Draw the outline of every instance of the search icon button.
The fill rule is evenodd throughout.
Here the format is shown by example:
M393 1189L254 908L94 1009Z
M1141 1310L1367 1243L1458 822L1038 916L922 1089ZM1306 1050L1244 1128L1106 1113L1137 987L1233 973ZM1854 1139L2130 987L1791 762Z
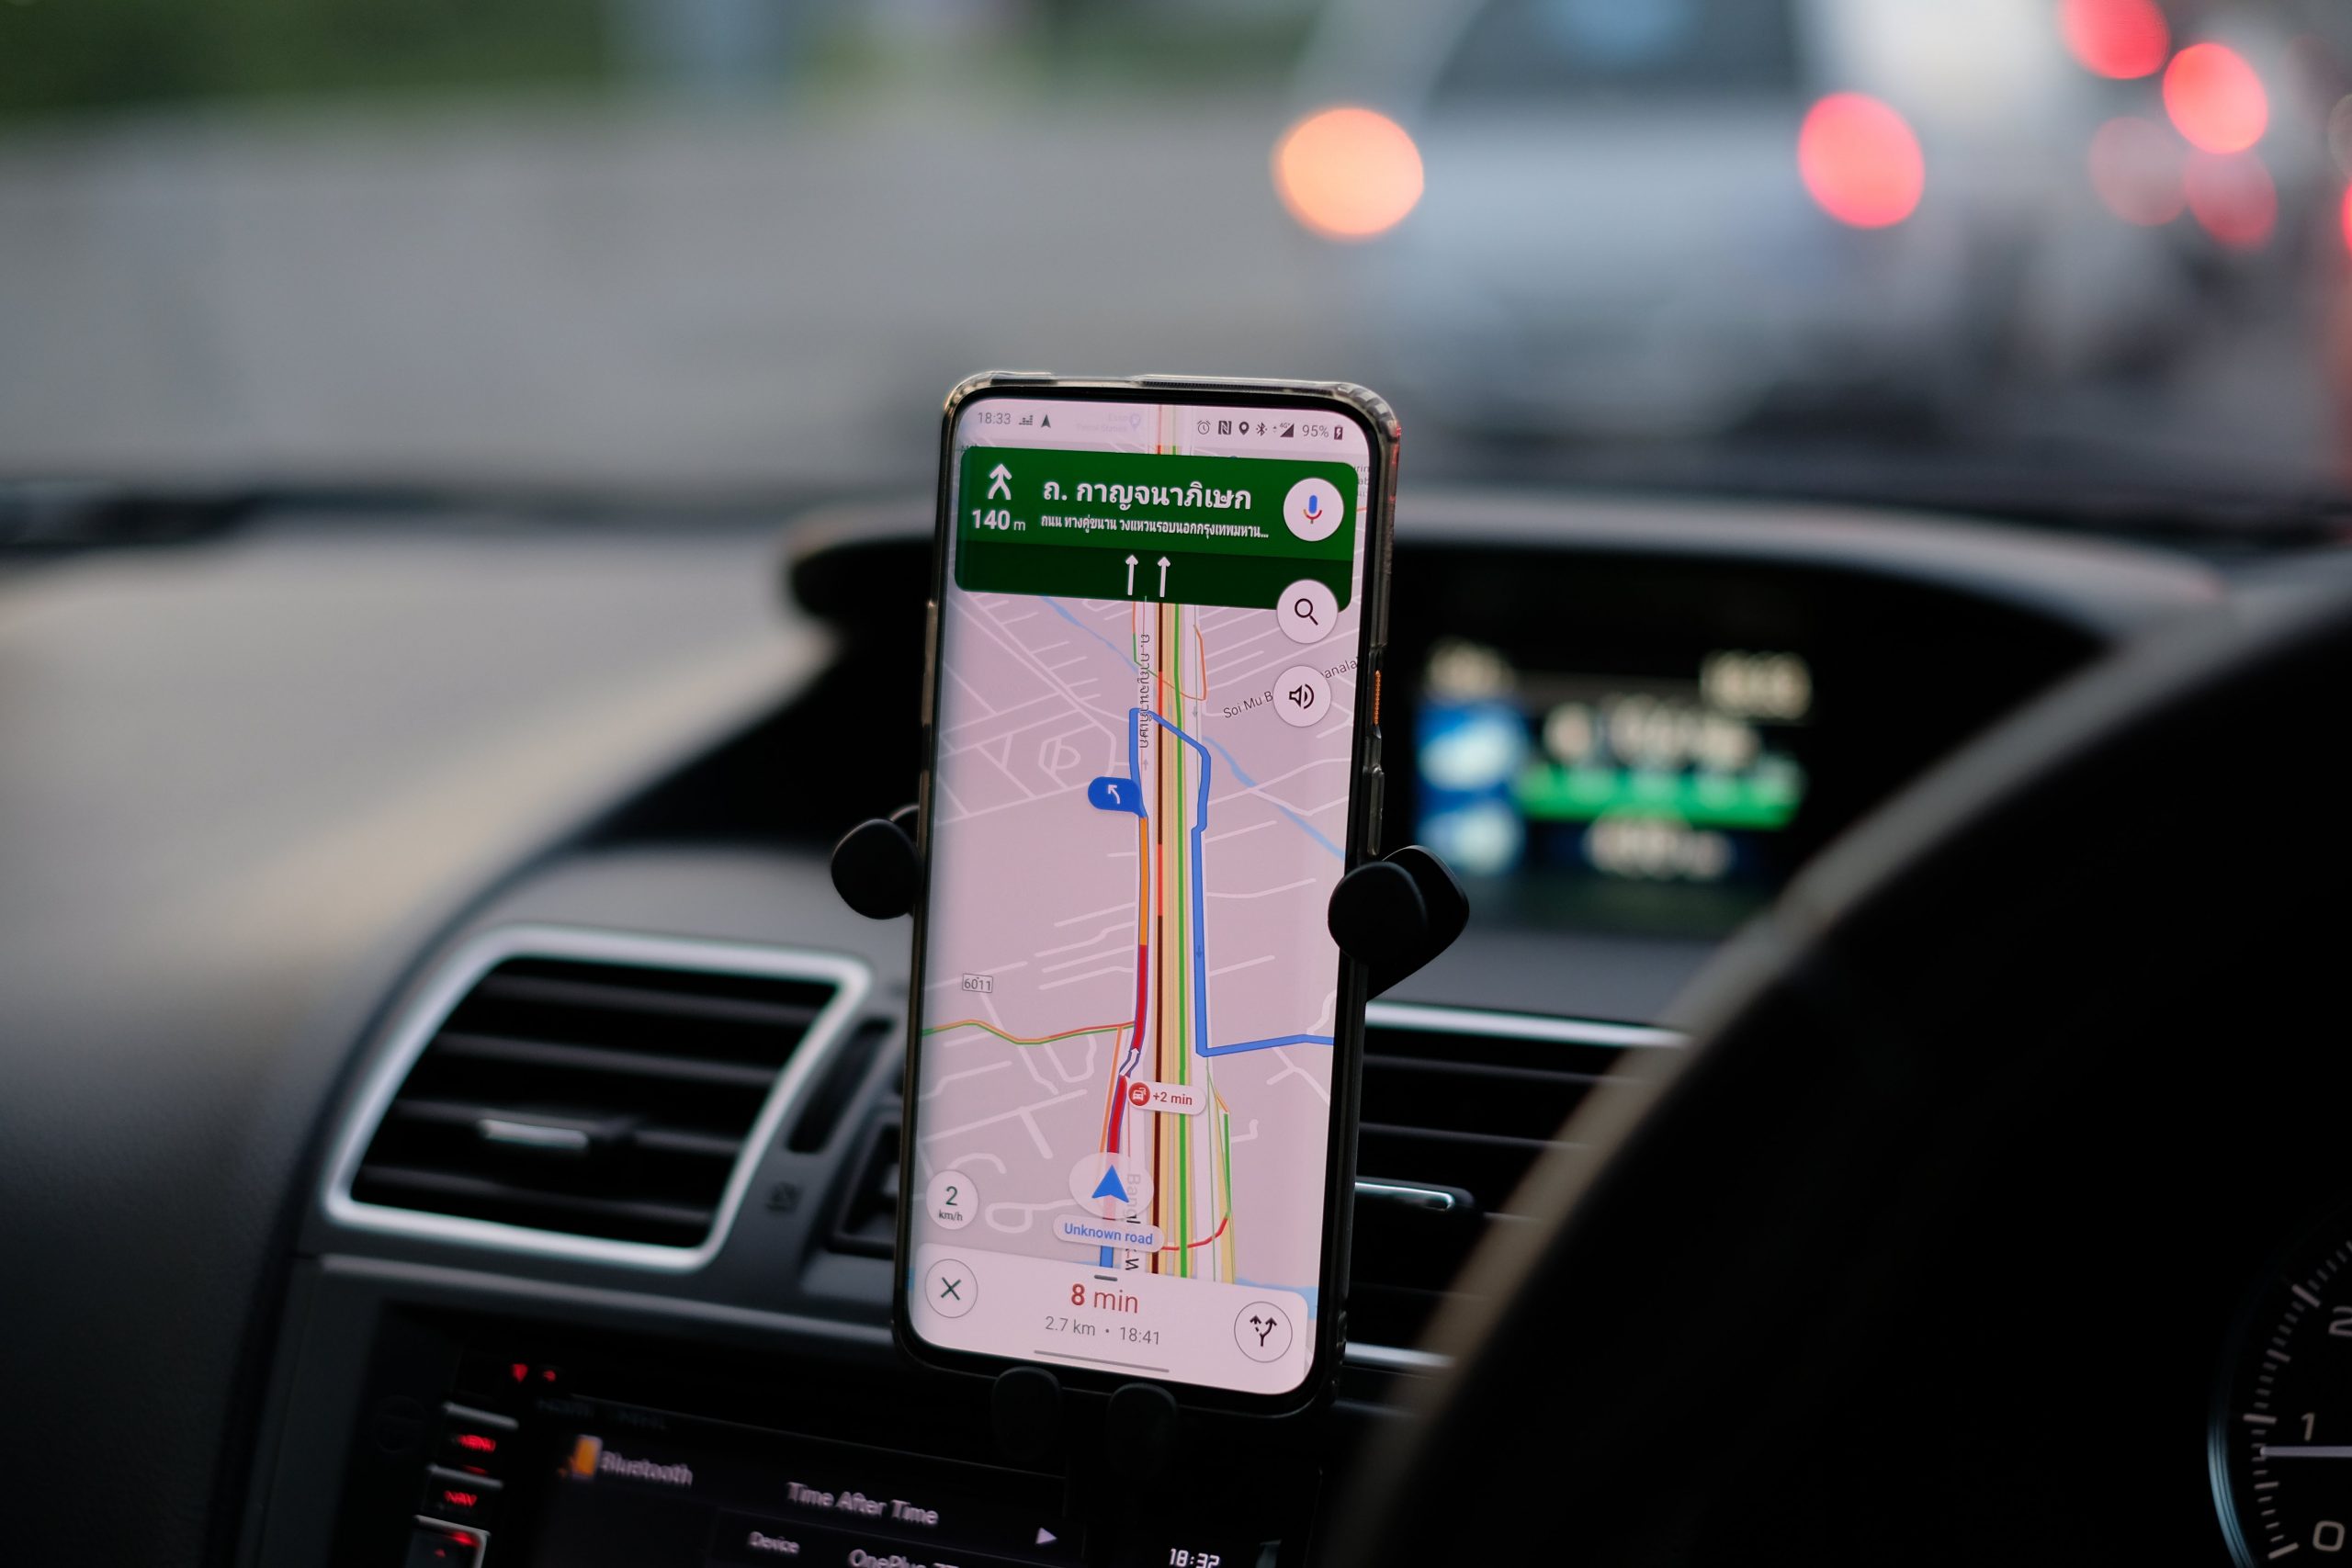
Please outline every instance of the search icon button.
M1308 579L1295 581L1284 589L1277 604L1277 619L1282 632L1291 640L1301 645L1317 642L1329 636L1334 626L1338 609L1333 591L1320 581Z

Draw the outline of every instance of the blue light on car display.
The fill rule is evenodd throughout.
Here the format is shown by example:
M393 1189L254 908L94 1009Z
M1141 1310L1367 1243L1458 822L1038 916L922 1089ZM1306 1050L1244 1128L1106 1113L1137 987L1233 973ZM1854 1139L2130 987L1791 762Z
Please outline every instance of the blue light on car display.
M1421 708L1419 755L1420 838L1465 875L1497 875L1514 870L1521 856L1526 830L1511 792L1530 750L1527 716L1506 703L1479 699L1464 702L1432 698Z

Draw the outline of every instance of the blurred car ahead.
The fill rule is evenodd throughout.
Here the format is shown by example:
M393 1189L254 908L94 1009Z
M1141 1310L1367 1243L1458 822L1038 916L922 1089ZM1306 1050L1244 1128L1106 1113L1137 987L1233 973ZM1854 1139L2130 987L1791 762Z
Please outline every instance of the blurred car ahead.
M2109 80L2070 57L2052 6L2031 0L1340 0L1327 12L1300 84L1310 102L1365 101L1408 128L1427 173L1424 198L1393 231L1334 254L1334 269L1387 330L1382 378L1416 406L1490 435L1684 436L1728 429L1768 409L1946 423L1998 375L2079 379L2127 360L2143 370L2178 343L2217 267L2277 271L2281 247L2227 243L2177 220L2188 147L2165 125L2154 73L2166 58L2160 17L2143 80ZM2112 193L2103 206L2084 162L2052 153L2101 141Z

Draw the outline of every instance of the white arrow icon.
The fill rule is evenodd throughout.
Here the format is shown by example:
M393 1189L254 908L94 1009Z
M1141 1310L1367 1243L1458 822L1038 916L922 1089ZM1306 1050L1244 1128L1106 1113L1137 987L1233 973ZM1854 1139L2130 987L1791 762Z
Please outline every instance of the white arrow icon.
M985 499L1010 499L1009 471L1004 464L999 463L990 470L989 477L990 481Z
M1136 558L1131 554L1125 559L1127 570L1125 593L1131 597L1133 593L1135 570L1138 563Z
M1054 1543L1057 1539L1054 1533L1041 1527L1038 1530L1035 1545L1045 1545Z
M1167 591L1167 575L1170 561L1163 555L1157 563L1159 569L1159 597L1165 599Z

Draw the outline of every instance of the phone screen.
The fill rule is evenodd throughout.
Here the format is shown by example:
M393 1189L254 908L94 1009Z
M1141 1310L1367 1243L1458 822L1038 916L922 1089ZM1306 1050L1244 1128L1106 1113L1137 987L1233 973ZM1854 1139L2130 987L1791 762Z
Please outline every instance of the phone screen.
M1347 862L1359 775L1357 708L1374 453L1365 429L1340 410L989 395L964 407L954 428L928 807L929 881L916 1010L906 1323L936 1348L1271 1396L1297 1391L1316 1373L1340 1053L1346 1050L1340 955L1327 932L1326 905Z

